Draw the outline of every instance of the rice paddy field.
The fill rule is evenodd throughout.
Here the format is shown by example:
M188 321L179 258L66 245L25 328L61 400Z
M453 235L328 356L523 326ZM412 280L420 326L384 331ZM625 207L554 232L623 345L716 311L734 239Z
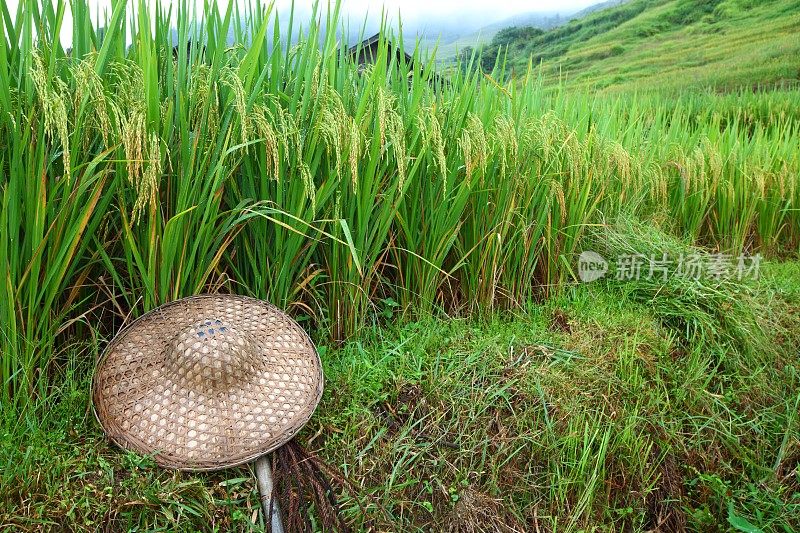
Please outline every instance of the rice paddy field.
M479 71L477 57L441 76L428 69L428 52L416 49L409 63L382 38L376 63L360 70L330 28L339 27L338 4L309 20L278 19L268 5L207 2L202 19L187 2L133 10L120 0L98 25L85 2L21 1L16 14L0 7L0 530L259 530L258 496L247 468L202 475L171 472L108 444L90 411L89 382L98 355L120 326L161 304L200 292L231 292L267 299L297 318L320 345L328 385L321 407L299 439L345 473L352 487L340 500L355 531L795 530L800 527L800 269L800 89L670 92L631 89L608 94L545 84L534 69L509 79L500 60L491 74ZM662 254L765 258L760 279L578 281L577 256L588 248L611 257ZM66 10L72 10L71 48L61 45Z

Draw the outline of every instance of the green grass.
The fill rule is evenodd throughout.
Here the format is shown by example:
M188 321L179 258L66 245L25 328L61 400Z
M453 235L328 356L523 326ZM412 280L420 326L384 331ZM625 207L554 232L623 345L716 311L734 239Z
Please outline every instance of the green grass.
M350 494L344 498L344 510L355 529L414 530L449 527L458 532L480 523L493 530L524 529L534 524L545 530L611 529L641 531L654 528L703 530L759 527L763 531L791 531L800 526L800 497L798 395L800 322L795 263L768 265L756 290L760 304L782 314L782 326L769 328L769 342L754 352L737 351L719 338L692 336L659 315L660 306L630 297L633 284L579 285L544 304L527 306L526 311L482 320L425 320L387 329L373 329L341 347L323 349L327 389L317 412L299 439L342 470L358 490L359 506ZM186 530L259 529L258 501L251 473L243 468L203 475L172 472L110 446L89 410L85 353L73 352L72 367L58 396L38 415L2 411L0 523L16 530L43 527Z

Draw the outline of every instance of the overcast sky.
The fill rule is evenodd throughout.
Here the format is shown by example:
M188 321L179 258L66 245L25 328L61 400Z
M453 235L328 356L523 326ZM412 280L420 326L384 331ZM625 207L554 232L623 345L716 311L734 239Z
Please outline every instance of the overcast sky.
M463 23L465 27L478 28L520 13L539 12L558 12L562 14L572 13L602 0L450 0L446 1L426 0L387 0L380 2L365 0L343 0L342 7L344 14L355 21L362 22L368 11L371 19L379 18L382 5L393 17L399 12L402 17L404 24L412 27L437 26L440 22L449 25ZM110 10L111 0L88 0L92 12ZM61 40L69 39L71 20L68 2ZM296 0L295 4L298 14L307 13L313 2L309 0ZM287 11L291 5L291 0L276 0L277 11ZM16 12L19 0L0 0L8 2L12 15ZM230 0L219 0L220 6L226 6ZM138 1L128 1L129 8ZM162 0L162 4L168 4L170 0ZM244 4L249 0L236 0ZM198 5L202 6L202 1L197 1Z

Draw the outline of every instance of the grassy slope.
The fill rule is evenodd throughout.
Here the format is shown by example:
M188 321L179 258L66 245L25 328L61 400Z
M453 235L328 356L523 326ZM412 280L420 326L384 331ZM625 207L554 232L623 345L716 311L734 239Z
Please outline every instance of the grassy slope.
M800 3L796 0L772 0L764 2L745 0L634 0L621 6L594 13L549 32L537 39L510 47L510 62L517 71L524 70L529 57L543 61L545 76L551 80L563 74L572 84L599 87L609 86L675 88L691 86L711 86L723 89L761 84L775 84L800 80Z
M800 527L800 487L797 397L800 362L796 348L800 331L799 263L772 265L762 289L762 301L781 313L784 328L771 329L777 348L743 356L714 344L687 342L678 331L662 324L651 305L637 304L602 286L580 286L523 314L483 322L426 320L390 330L376 330L338 350L323 350L327 383L322 405L300 438L346 472L365 498L366 518L352 501L344 502L357 531L371 525L381 531L452 528L455 532L480 522L492 531L524 530L534 524L547 531L599 527L624 530L699 528L709 530L749 524L780 532ZM107 443L88 408L86 377L67 376L60 400L42 418L4 413L1 429L0 524L17 528L60 525L92 531L102 525L118 529L219 530L256 528L258 502L250 473L245 468L202 476L158 470L151 461L118 451Z

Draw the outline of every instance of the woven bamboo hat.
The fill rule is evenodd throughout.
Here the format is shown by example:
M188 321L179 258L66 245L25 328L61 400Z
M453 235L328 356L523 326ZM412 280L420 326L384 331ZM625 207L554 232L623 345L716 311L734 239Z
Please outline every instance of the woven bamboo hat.
M93 383L93 401L97 418L112 441L124 448L152 456L160 466L189 470L216 470L248 462L283 445L308 421L320 399L324 387L321 363L313 343L297 323L275 307L261 300L233 295L203 295L178 300L160 307L135 320L112 340L99 360Z

